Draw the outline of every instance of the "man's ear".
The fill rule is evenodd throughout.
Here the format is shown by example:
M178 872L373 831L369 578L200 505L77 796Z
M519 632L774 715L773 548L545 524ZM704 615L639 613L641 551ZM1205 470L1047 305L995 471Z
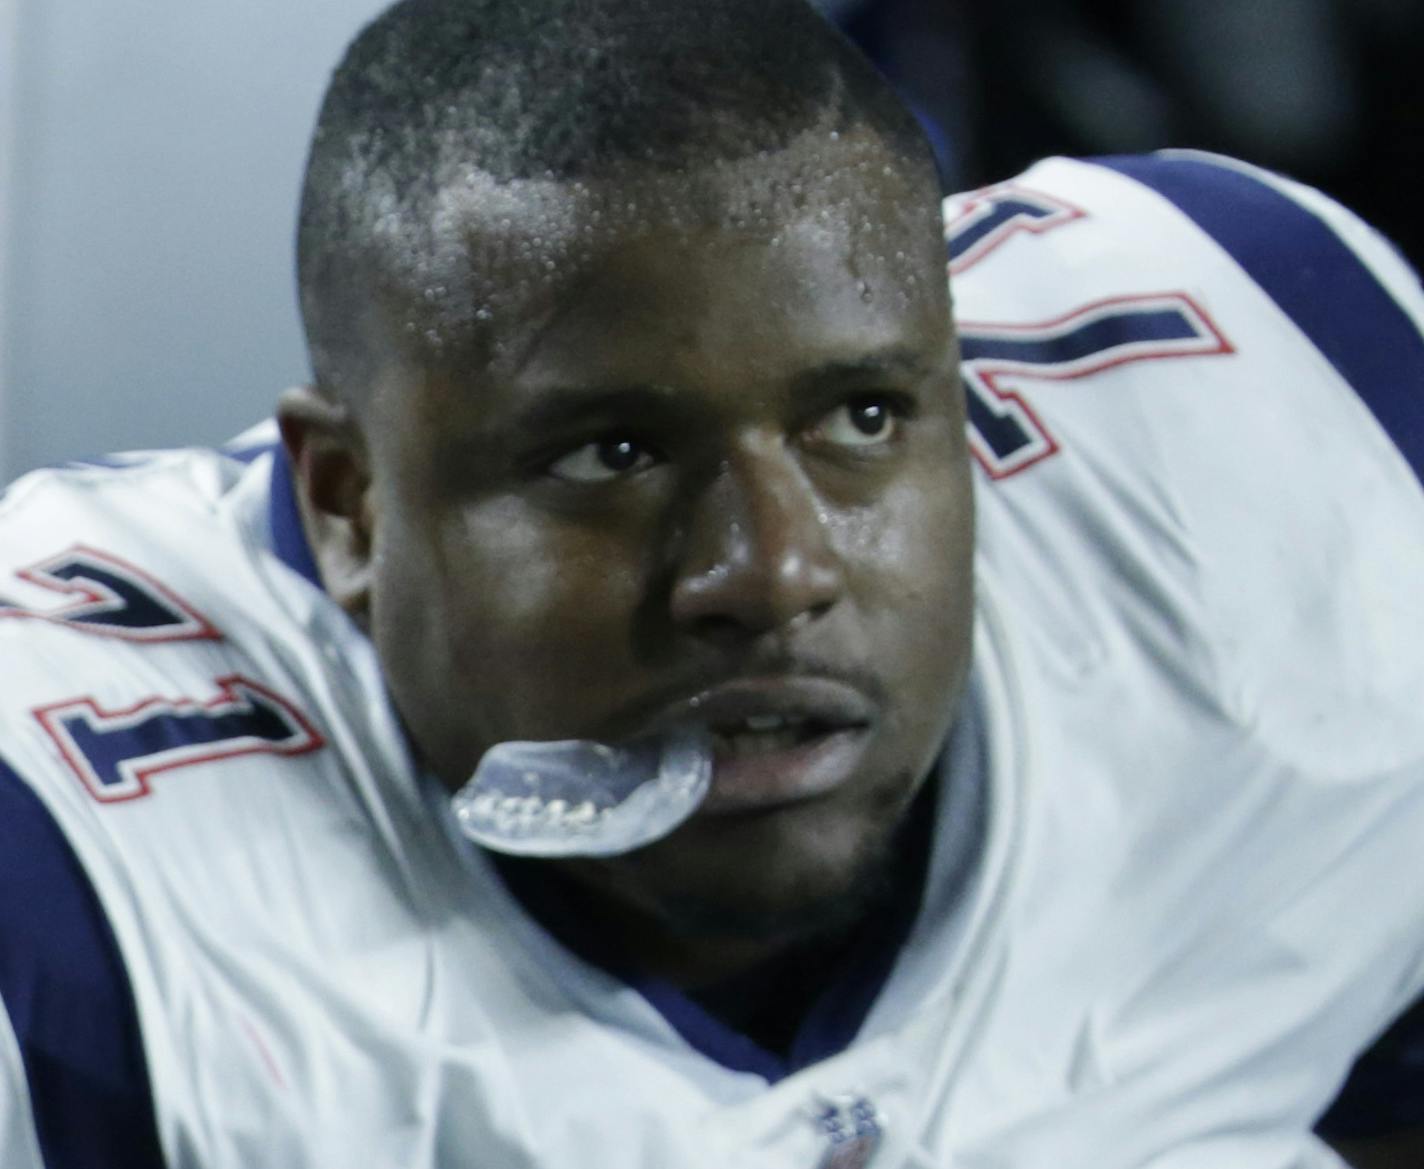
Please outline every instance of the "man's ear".
M304 530L327 593L363 626L368 613L373 539L370 493L371 482L367 450L349 409L313 386L298 386L281 394L276 415L293 479Z

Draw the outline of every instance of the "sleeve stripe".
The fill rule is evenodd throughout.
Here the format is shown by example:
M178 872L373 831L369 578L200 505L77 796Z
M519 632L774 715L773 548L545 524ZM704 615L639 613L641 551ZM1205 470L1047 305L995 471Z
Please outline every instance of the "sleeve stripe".
M0 994L23 1058L37 1131L46 1169L156 1169L164 1164L134 996L118 945L89 877L55 820L31 788L0 759Z
M1171 201L1222 247L1295 323L1370 409L1423 484L1424 480L1424 342L1414 322L1361 258L1322 220L1278 189L1242 170L1200 158L1160 156L1112 156L1093 160L1144 185Z

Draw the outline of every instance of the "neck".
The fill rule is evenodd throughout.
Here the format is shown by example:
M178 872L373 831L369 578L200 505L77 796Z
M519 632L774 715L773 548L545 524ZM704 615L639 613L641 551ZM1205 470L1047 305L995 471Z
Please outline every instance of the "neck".
M566 946L588 960L632 982L655 979L692 994L769 972L783 975L808 963L820 982L828 980L831 960L853 947L864 935L905 928L918 907L931 847L937 784L926 784L886 850L883 862L857 880L854 893L823 907L756 929L671 924L662 914L581 877L579 870L546 861L502 856L494 858L506 882L528 911ZM887 943L898 946L898 936Z
M690 932L671 928L651 916L612 899L587 896L591 916L607 934L619 954L631 957L634 977L656 979L693 993L773 972L784 973L797 967L807 954L829 958L851 946L867 920L879 914L895 882L887 878L873 882L877 894L838 908L837 912L800 929L750 934L726 932ZM827 966L819 967L823 977Z
M510 887L526 908L573 952L647 992L658 982L678 989L711 1016L768 1052L795 1063L797 1047L813 1010L831 1001L834 1031L847 1043L888 977L919 908L934 832L936 784L926 784L896 839L880 879L864 883L873 889L837 920L794 935L769 931L757 936L672 930L648 913L640 913L548 862L499 857L496 862Z

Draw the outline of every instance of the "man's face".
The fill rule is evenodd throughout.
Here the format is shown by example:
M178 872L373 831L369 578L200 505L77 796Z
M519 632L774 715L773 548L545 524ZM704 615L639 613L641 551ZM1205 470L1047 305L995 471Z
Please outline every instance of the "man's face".
M511 284L528 289L501 329L493 358L477 367L397 361L373 397L363 425L371 479L364 498L370 539L368 622L396 705L425 763L452 790L465 782L486 748L502 740L621 740L689 721L708 727L717 753L706 805L667 839L622 858L572 863L578 879L676 930L760 933L817 921L871 882L901 816L930 767L955 712L968 662L971 620L972 499L941 246L923 213L901 217L891 210L909 185L877 169L831 198L780 202L770 216L650 215L646 222L582 236L550 274L512 273ZM537 246L525 264L546 268Z

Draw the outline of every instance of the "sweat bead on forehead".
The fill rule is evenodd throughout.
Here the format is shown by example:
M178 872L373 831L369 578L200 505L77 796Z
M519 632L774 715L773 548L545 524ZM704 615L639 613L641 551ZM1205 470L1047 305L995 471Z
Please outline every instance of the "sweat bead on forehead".
M855 248L904 259L907 284L922 279L936 247L934 165L915 124L858 55L802 3L723 3L693 22L682 5L655 3L409 0L386 13L358 38L333 80L313 143L299 235L302 300L318 382L342 396L358 397L377 374L384 343L421 362L498 359L513 326L526 330L556 292L619 241L649 230L714 231L774 240L787 225L835 232L852 243L847 279L855 279Z
M397 299L406 312L399 331L421 357L454 356L471 337L488 340L488 357L496 364L519 355L518 338L532 334L565 297L577 297L583 279L615 250L651 232L674 245L717 247L748 240L779 246L807 236L845 247L845 279L865 298L884 297L903 308L927 269L933 271L939 248L934 222L897 170L882 142L871 134L811 128L781 151L671 175L633 165L620 174L585 180L518 180L502 185L477 172L442 188L435 203L427 250L408 256L409 270L401 274ZM892 283L870 279L870 270L888 268L895 274Z

